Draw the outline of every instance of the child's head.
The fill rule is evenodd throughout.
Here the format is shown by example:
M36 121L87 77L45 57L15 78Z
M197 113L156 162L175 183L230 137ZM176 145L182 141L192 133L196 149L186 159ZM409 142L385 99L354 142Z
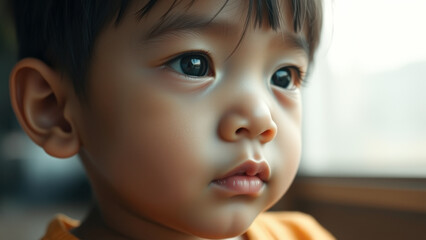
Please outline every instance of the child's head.
M21 0L15 2L15 15L21 59L13 69L10 80L12 104L19 121L32 140L53 156L66 157L79 154L90 179L103 220L108 227L128 237L180 236L191 235L213 238L237 236L245 231L257 215L271 206L285 193L296 173L301 151L301 108L300 89L318 44L321 25L321 5L319 1L308 0L278 1L219 1L215 0L147 1L68 1L44 0L43 4Z

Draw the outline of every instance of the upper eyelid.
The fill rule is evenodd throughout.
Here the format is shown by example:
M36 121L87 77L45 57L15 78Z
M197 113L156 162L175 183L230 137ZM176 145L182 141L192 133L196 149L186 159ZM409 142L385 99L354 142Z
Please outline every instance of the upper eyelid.
M280 67L279 69L278 67L278 70L284 68L289 68L295 70L297 74L297 76L302 83L304 79L305 79L307 70L305 70L305 68L296 64L288 64L288 65Z
M175 54L167 59L163 65L167 66L168 65L173 62L179 59L189 55L200 55L205 56L209 65L209 70L213 73L211 74L215 75L215 66L214 61L213 61L211 56L211 52L205 50L197 49L199 50L194 50L186 51ZM305 81L305 79L307 71L304 67L294 63L288 63L281 66L274 71L274 72L279 70L283 68L288 68L292 69L296 72L297 76L297 81L296 85L302 85ZM306 67L307 70L309 68L307 67Z
M200 55L204 56L208 60L209 64L213 64L212 59L209 52L204 50L192 50L190 51L178 53L168 58L168 60L166 60L166 64L174 61L180 58L190 55Z
M207 61L208 65L208 72L211 72L211 75L215 75L214 63L213 62L209 52L204 50L190 50L192 51L182 52L178 53L168 58L170 60L166 60L164 64L161 65L166 66L170 68L169 65L177 60L186 56L195 55L200 55L205 57ZM191 76L186 75L184 76L188 77L195 78ZM196 78L200 78L201 76L199 77L195 77Z
M286 64L282 66L281 66L274 71L273 74L281 69L285 69L285 68L289 69L293 69L290 71L295 71L296 73L296 78L298 79L294 79L293 85L295 86L295 90L302 87L305 83L306 81L305 79L306 75L306 71L304 71L303 67L300 66L296 64Z
M288 68L294 69L296 71L298 79L299 77L301 81L303 80L305 73L301 67L293 65L292 66L288 66Z

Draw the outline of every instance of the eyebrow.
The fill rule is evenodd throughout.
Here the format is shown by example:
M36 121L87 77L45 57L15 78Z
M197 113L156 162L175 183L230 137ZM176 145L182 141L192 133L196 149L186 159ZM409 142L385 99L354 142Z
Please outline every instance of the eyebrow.
M303 35L292 33L294 32L284 31L282 39L283 39L284 44L285 44L291 48L295 49L299 49L303 50L305 54L306 54L308 58L310 55L311 50L309 44L306 39Z
M205 16L192 15L184 14L174 14L170 13L149 29L147 37L146 35L146 40L151 39L151 40L166 34L171 33L201 29L208 27L213 28L224 29L224 31L233 33L242 30L235 25L228 22L214 22L216 15L209 18ZM294 33L284 29L283 32L278 36L281 38L281 42L291 48L296 49L301 49L308 57L310 53L309 44L303 36ZM241 32L241 37L244 37L244 32Z
M147 39L151 39L171 32L175 32L200 29L208 27L216 27L214 26L225 28L229 28L228 24L221 23L217 22L213 22L215 15L211 18L207 18L204 16L190 15L182 14L184 15L169 14L169 15L160 20L158 23L151 27L148 32Z

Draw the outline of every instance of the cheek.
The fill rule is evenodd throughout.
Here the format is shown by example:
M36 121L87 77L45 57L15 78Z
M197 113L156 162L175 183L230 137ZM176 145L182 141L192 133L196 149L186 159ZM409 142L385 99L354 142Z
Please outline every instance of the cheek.
M198 134L193 130L194 126L190 126L184 119L178 119L177 117L169 118L164 117L152 122L148 122L145 126L138 129L129 129L128 143L119 147L119 151L123 155L127 155L130 164L128 169L134 173L129 175L139 181L144 180L144 186L160 195L177 197L186 195L186 191L192 189L196 186L191 179L203 179L201 176L206 174L205 170L209 164L206 160L206 158L200 150L206 141L199 138ZM172 118L173 121L167 120Z
M210 180L209 176L213 175L211 158L206 155L205 146L211 145L206 129L211 129L210 123L202 116L194 116L193 110L176 101L163 97L149 96L150 102L140 98L135 98L125 104L116 112L106 111L99 115L106 117L105 121L94 126L95 131L93 135L99 138L97 146L92 146L93 158L98 170L120 197L140 206L161 206L170 205L170 198L177 202L190 202L195 193L204 191L200 188L208 185ZM206 182L200 185L200 181Z
M271 190L270 197L276 201L287 191L295 176L299 165L301 154L301 117L300 110L296 110L300 107L296 107L289 112L285 112L281 111L282 114L276 115L275 118L278 126L275 141L265 147L265 152L268 153L267 158L270 162L272 170L272 178L269 184Z
M277 169L281 171L276 173L277 177L283 177L288 178L291 182L293 178L297 171L300 160L301 154L301 133L300 129L296 126L291 127L287 126L278 133L276 142L279 156L276 160Z

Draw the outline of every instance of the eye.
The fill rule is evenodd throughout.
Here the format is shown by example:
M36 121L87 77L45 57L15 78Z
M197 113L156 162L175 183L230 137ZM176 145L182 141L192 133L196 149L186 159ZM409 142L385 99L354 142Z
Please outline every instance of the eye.
M275 72L272 76L271 79L271 84L280 87L284 89L292 90L296 88L297 86L297 81L296 77L300 76L298 70L293 67L283 67ZM296 71L296 73L293 72Z
M177 57L172 60L168 63L168 66L177 72L188 76L195 77L202 77L210 75L210 70L209 61L208 57L203 54L197 53L187 53L189 54L184 54Z

